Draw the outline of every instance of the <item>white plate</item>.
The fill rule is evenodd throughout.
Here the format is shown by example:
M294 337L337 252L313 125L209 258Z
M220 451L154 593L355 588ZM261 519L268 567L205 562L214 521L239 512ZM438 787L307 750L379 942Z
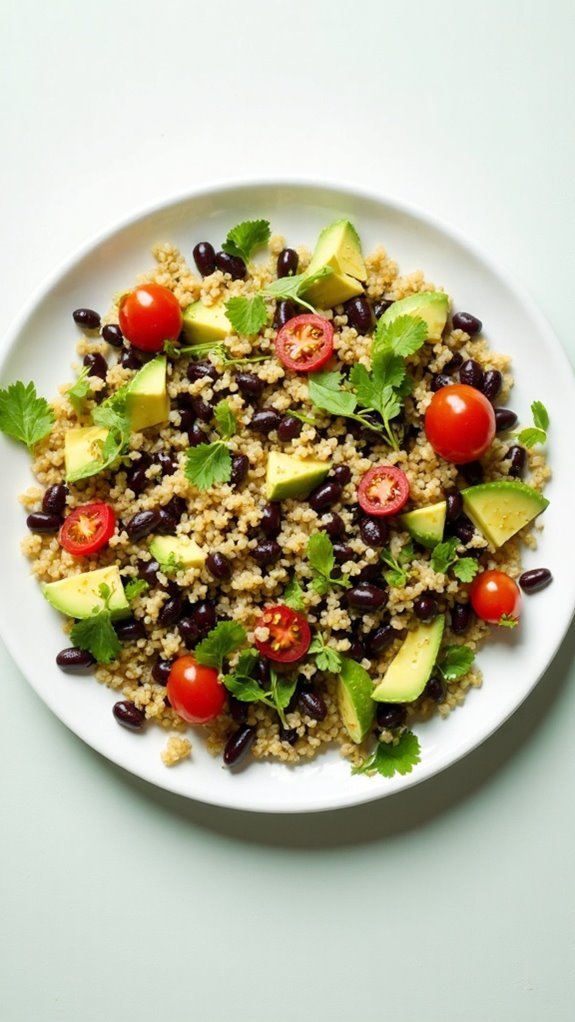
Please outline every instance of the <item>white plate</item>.
M360 803L398 792L448 767L480 743L516 710L546 669L566 633L575 603L575 581L565 555L565 536L572 532L570 448L557 438L570 436L575 394L571 369L561 347L541 315L482 254L451 230L422 213L390 201L330 186L302 183L257 183L213 189L179 198L134 218L92 242L61 269L32 301L3 346L5 356L0 373L2 387L18 379L35 381L40 394L50 398L69 376L78 335L70 314L80 306L106 311L114 294L131 286L138 275L154 263L149 249L158 241L174 241L191 261L192 245L205 238L220 244L230 227L241 220L263 217L292 244L313 243L320 229L336 218L349 217L357 226L366 252L382 243L405 273L422 267L428 279L447 288L457 308L478 314L492 348L511 354L517 378L511 405L527 423L532 399L541 399L550 411L552 426L548 455L555 475L546 492L552 503L544 516L545 528L537 554L525 553L525 566L547 566L554 573L554 583L544 592L525 599L520 627L511 633L499 630L477 659L485 677L483 688L470 694L464 706L446 720L436 719L418 727L423 759L410 775L391 778L351 776L349 765L334 751L298 768L255 762L236 774L227 770L203 748L200 736L193 736L193 759L168 770L159 760L166 733L152 726L142 735L127 732L115 723L110 709L117 696L95 681L66 675L55 666L54 656L64 644L60 618L43 599L18 545L26 531L25 516L16 496L32 482L26 450L0 436L0 469L3 482L2 578L0 614L1 633L16 663L43 700L68 727L99 752L136 775L172 792L213 804L263 812L319 811Z

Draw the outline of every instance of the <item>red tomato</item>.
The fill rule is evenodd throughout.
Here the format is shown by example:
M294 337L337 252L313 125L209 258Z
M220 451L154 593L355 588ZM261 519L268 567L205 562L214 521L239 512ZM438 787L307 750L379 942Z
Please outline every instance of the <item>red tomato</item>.
M329 321L314 314L302 314L292 318L279 330L275 342L276 355L286 367L296 372L311 372L319 369L327 363L333 354L333 326Z
M365 513L374 516L385 516L395 514L403 508L409 497L409 483L406 475L402 470L394 466L380 465L369 469L361 479L358 490L358 502Z
M162 350L165 341L175 341L179 336L182 325L182 314L178 301L171 291L160 285L151 283L141 285L121 298L119 310L119 324L124 337L136 348L144 351L157 352Z
M471 585L469 593L473 609L479 618L489 623L500 624L502 617L505 621L518 620L521 601L520 591L515 581L506 573L496 570L488 570L477 575Z
M216 669L198 664L193 655L184 655L175 660L170 670L167 683L167 696L174 710L186 721L191 724L203 724L213 719L222 712L226 698L226 689L218 678L218 673Z
M494 438L496 427L494 410L490 402L479 390L464 384L453 384L439 389L434 395L425 415L425 430L427 438L435 452L448 461L458 464L463 464L481 458L486 452Z
M77 507L71 511L64 521L59 534L59 542L66 551L76 557L91 555L105 546L114 532L116 525L116 516L112 507L104 502L96 502Z
M311 643L311 631L306 619L300 614L284 605L278 605L266 609L256 624L256 629L267 628L270 636L264 641L255 640L255 644L262 655L275 662L286 663L295 662L305 655Z

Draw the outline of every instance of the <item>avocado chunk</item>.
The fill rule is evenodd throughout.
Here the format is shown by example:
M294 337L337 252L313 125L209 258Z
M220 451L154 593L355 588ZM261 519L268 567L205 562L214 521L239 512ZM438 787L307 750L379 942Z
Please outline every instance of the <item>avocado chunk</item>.
M444 615L439 615L430 623L417 625L415 629L408 634L398 652L388 667L382 679L373 691L372 698L380 702L402 703L414 701L423 691L429 679L436 661L443 635L445 620Z
M216 345L234 332L225 312L224 303L218 302L210 306L205 305L202 301L197 301L186 308L183 314L183 329L186 340L189 344L200 343L208 343L212 342Z
M341 303L363 292L361 281L365 281L367 276L366 269L361 250L360 240L356 230L350 222L342 219L334 222L320 233L306 276L311 276L326 267L332 272L310 284L304 291L306 299L316 307L327 309Z
M51 605L60 612L77 619L88 618L95 611L100 611L107 606L113 619L124 617L130 614L130 607L125 595L118 565L112 565L107 567L70 576L55 582L44 584L42 588L43 594ZM103 585L107 586L111 594L107 602L100 593Z
M359 663L347 657L341 657L341 671L338 679L336 695L342 721L351 740L357 744L361 743L373 726L375 715L375 705L372 698L373 688L373 683L369 674Z
M126 394L126 412L130 420L131 429L136 432L168 421L170 408L170 403L167 390L166 375L167 361L165 356L158 356L143 366L135 375L128 386Z
M519 481L511 480L502 480L470 487L461 491L465 513L495 549L501 546L527 524L546 509L549 503L538 491Z
M414 294L393 303L383 314L380 321L388 325L401 316L409 316L423 319L427 325L428 331L427 341L435 342L440 339L447 320L449 309L449 297L443 292L423 292Z
M202 567L206 559L206 554L191 537L185 536L178 537L158 535L152 538L149 547L152 556L159 562L160 566L179 566L183 568L194 567Z
M94 463L102 463L102 446L108 435L108 429L100 426L90 426L66 430L64 440L65 474L67 482L73 482L82 477L86 468Z
M441 501L435 504L413 510L399 516L399 520L415 541L423 546L431 549L438 543L442 542L446 515L446 501Z
M266 477L266 500L271 501L278 501L289 498L307 496L312 489L324 480L329 471L330 464L310 459L306 460L278 452L272 451L268 457Z

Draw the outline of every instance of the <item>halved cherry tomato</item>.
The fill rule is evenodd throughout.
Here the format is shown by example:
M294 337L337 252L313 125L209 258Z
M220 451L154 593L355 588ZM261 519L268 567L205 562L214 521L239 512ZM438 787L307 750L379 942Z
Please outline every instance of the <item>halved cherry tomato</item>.
M521 597L519 588L515 581L506 573L496 570L488 570L477 575L471 585L469 592L470 599L473 609L479 618L489 623L497 624L518 621L521 602Z
M145 351L157 352L162 350L165 341L175 341L179 336L182 325L182 313L178 301L172 292L161 285L150 283L141 285L122 297L119 308L119 325L124 336L135 348Z
M319 369L327 363L333 354L333 326L329 321L314 314L302 314L292 318L279 330L275 342L276 355L286 367L296 372L308 373Z
M255 643L260 653L270 660L281 663L290 663L298 660L306 654L311 642L311 632L307 620L300 614L285 605L277 605L266 609L256 624L256 629L266 628L269 632L269 636L265 641L261 641L256 638Z
M91 555L105 546L113 534L116 526L116 516L112 507L104 502L95 502L77 507L68 514L61 527L59 535L59 542L66 551L76 557Z
M358 501L362 509L366 514L374 516L382 516L393 515L403 508L409 497L409 483L406 475L402 470L394 466L380 465L369 469L361 479L358 490Z
M226 689L219 680L217 669L199 664L192 655L185 655L176 659L170 669L167 684L167 695L173 709L186 721L191 724L203 724L213 719L222 712L226 698Z
M488 399L477 389L464 384L454 384L443 387L436 391L427 410L425 418L425 430L427 438L435 452L446 460L456 464L462 464L479 459L485 454L495 435L496 427L494 410Z

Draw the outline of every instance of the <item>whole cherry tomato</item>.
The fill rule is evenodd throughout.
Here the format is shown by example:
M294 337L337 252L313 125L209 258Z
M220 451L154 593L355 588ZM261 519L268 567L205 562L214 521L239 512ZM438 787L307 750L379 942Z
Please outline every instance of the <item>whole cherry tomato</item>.
M494 570L488 570L477 575L471 585L469 593L471 603L474 611L479 618L489 623L498 624L508 624L517 623L520 611L521 599L519 587L511 577L502 571Z
M164 341L176 341L182 328L182 313L178 301L172 292L161 285L151 283L140 285L121 298L119 309L119 324L124 337L137 349L157 353L163 349Z
M192 655L185 655L176 659L170 669L167 684L167 696L174 710L186 721L191 724L203 724L213 719L222 712L226 698L226 689L219 679L217 669L200 665Z
M427 438L435 452L446 460L456 464L462 464L479 459L484 455L492 442L496 429L494 409L488 399L476 388L463 384L454 384L440 388L434 394L425 416L425 430Z

